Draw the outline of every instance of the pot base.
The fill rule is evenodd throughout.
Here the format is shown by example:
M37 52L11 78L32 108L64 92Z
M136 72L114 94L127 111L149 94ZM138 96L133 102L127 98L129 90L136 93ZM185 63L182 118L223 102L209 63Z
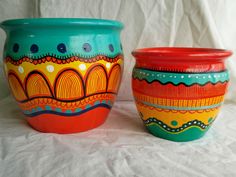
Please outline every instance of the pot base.
M157 125L150 125L148 126L147 127L148 131L155 136L161 138L177 142L184 142L196 140L204 136L204 135L208 129L203 131L202 131L198 128L194 127L190 128L187 130L181 133L176 134L172 134L167 132L161 128Z
M76 116L65 116L54 114L47 113L39 115L32 117L27 117L27 120L31 127L38 131L46 133L54 133L65 134L76 133L86 131L97 127L103 124L105 121L110 110L106 108L102 107L97 107L97 108Z

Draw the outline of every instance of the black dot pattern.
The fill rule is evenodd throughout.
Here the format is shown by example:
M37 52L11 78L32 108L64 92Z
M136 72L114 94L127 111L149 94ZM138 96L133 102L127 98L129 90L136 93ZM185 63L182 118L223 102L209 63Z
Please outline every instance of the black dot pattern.
M13 46L13 50L12 48L13 52L17 53L19 51L19 47L20 47L18 43L15 43Z
M32 53L36 53L40 50L39 49L38 45L34 44L32 44L30 48L30 50Z
M57 45L57 50L61 53L66 53L67 52L66 47L67 46L63 43L61 43Z

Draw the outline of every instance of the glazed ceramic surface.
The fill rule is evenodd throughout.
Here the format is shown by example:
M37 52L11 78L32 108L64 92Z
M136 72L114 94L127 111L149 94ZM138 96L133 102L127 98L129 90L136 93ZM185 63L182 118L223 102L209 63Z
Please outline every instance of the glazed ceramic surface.
M4 66L9 85L15 98L26 117L30 125L37 130L44 132L69 133L84 131L96 127L104 122L114 102L120 84L123 67L123 54L119 36L122 28L122 24L116 21L92 19L20 19L18 20L9 20L2 23L1 26L7 33L7 37L4 49Z
M138 111L145 125L150 132L156 136L175 141L188 141L200 138L205 134L214 121L224 100L224 96L226 92L229 79L229 75L224 63L225 59L232 54L230 51L215 49L187 48L151 48L147 49L140 49L132 52L136 59L136 64L133 70L132 83L133 93Z

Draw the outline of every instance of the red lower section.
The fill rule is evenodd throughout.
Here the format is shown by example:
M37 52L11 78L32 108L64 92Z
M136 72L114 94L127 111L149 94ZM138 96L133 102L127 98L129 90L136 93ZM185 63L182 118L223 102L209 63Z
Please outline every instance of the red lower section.
M33 117L27 117L27 120L30 125L35 129L41 132L50 133L58 133L62 134L75 133L84 131L92 129L104 123L110 110L106 108L102 107L99 107L94 109L80 115L76 116L63 116L52 114L43 114Z

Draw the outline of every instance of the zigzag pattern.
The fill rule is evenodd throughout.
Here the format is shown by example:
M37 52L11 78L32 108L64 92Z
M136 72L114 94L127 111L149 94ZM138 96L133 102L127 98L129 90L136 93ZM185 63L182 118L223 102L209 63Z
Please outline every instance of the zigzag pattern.
M48 55L42 56L38 58L31 58L27 56L25 56L16 61L17 60L14 60L9 56L6 57L4 61L7 63L8 62L12 63L12 64L17 66L24 62L27 62L35 64L35 65L48 62L51 62L59 64L63 64L70 63L75 61L79 61L87 63L97 62L95 61L103 60L112 63L116 62L120 59L123 59L123 55L121 54L118 55L114 57L110 57L103 55L98 55L94 57L88 58L81 57L78 55L73 55L61 57L53 55Z
M199 84L197 85L203 86L209 83L216 84L220 82L223 83L228 82L229 78L228 71L221 72L215 73L210 73L192 74L180 73L162 72L158 72L150 70L137 69L135 68L133 72L132 79L137 79L141 81L144 80L148 83L150 84L154 82L158 82L163 85L170 84L174 84L172 85L177 86L181 84L185 85L187 87L192 86L195 84Z
M228 82L228 80L226 80L222 82L223 81L218 81L214 83L215 82L210 82L210 81L203 83L205 84L195 83L191 84L187 84L183 82L179 82L178 84L173 84L175 83L168 81L170 82L162 82L159 80L155 79L151 81L146 80L148 79L142 78L142 79L135 77L132 78L140 81L145 81L149 84L154 83L152 82L157 82L163 85L166 85L171 84L175 86L183 85L187 87L190 87L195 85L204 86L210 83L210 84L215 85L217 85L219 83L223 84Z
M212 121L208 124L204 124L204 123L198 120L193 120L186 123L180 126L175 128L171 127L164 123L162 121L155 118L149 118L143 122L146 124L144 125L148 126L152 124L154 124L158 126L171 133L178 133L182 132L187 129L191 127L197 127L202 130L204 130L208 128L212 123L214 121Z

